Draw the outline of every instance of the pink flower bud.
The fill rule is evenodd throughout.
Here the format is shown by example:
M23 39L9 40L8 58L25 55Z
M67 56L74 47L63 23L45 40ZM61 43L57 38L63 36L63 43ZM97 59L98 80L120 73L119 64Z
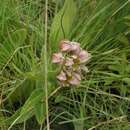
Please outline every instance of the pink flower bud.
M74 52L76 54L77 54L81 51L80 44L76 42L71 42L71 46L70 50Z
M71 78L73 79L69 80L69 83L72 85L79 85L80 83L80 82L77 78L73 77Z
M66 81L67 80L66 75L62 70L61 72L57 77L58 80L62 81Z
M79 85L80 83L81 78L79 74L75 73L73 73L72 77L68 82L72 85Z
M73 77L74 75L80 82L81 78L80 73L73 73Z
M71 47L70 41L66 40L64 40L60 42L60 47L61 51L65 52L63 51L69 51Z
M54 53L52 57L52 62L54 63L58 63L62 64L63 62L63 57L62 53Z
M87 62L90 58L90 55L87 51L83 50L79 53L79 59L81 63Z
M72 66L74 64L73 59L69 58L67 58L65 62L65 65L68 66Z

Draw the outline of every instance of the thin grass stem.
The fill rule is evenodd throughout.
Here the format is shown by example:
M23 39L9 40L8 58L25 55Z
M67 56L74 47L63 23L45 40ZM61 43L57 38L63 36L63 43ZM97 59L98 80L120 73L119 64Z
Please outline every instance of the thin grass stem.
M46 105L46 116L47 126L47 130L50 130L49 117L49 112L48 108L49 110L48 99L48 70L47 55L47 44L48 40L47 42L48 29L47 31L48 23L48 13L47 15L48 9L48 0L45 0L45 32L44 47L44 59L45 65L44 69L46 70L44 70L45 74L45 83L44 81L45 91Z

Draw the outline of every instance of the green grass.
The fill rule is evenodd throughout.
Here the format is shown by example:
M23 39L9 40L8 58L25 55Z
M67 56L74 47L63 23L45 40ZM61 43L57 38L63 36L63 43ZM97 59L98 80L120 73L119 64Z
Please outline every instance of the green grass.
M39 0L6 0L4 1L0 0L0 79L0 130L45 130L47 126L46 119L46 108L45 97L46 93L44 83L47 78L48 96L49 109L48 107L50 125L52 130L57 130L61 129L68 130L95 130L129 130L130 128L129 122L130 114L130 68L130 7L130 3L126 0L48 0L48 33L47 38L45 34L46 25L45 27L45 1ZM56 74L59 68L51 63L52 54L58 50L59 41L63 39L68 39L74 41L80 42L81 46L92 54L92 58L87 65L89 69L89 73L84 73L82 83L77 87L70 87L60 88L60 87L56 79ZM44 44L45 38L48 39L47 46L47 53L45 56ZM48 76L45 75L46 72L45 67L47 67L48 72Z

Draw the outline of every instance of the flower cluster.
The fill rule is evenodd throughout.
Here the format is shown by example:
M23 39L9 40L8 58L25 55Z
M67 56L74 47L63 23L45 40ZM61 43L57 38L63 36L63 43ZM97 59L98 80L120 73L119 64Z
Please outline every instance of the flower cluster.
M86 50L83 50L80 46L80 44L76 42L72 42L68 40L64 40L60 42L60 52L56 53L53 54L52 58L52 62L56 64L58 64L62 66L60 72L57 76L57 78L63 87L64 86L75 85L79 85L81 80L81 74L82 70L89 72L88 71L88 70L86 66L85 67L85 63L91 58L90 52L89 54Z

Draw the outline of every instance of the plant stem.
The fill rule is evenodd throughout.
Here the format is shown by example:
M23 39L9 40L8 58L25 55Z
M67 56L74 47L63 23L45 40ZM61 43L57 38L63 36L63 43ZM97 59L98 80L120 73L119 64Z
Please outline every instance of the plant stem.
M48 30L47 32L48 20L48 13L47 15L48 7L48 0L45 0L45 34L44 49L44 59L45 65L44 69L46 70L44 70L45 74L45 83L44 81L45 91L46 105L46 114L47 126L47 130L50 130L49 117L49 112L48 108L49 110L48 101L48 70L47 55L47 41L48 43L47 38Z
M93 130L103 125L112 123L113 122L117 121L122 122L122 120L126 118L125 114L124 116L118 117L111 120L105 121L98 124L88 129L89 130Z

